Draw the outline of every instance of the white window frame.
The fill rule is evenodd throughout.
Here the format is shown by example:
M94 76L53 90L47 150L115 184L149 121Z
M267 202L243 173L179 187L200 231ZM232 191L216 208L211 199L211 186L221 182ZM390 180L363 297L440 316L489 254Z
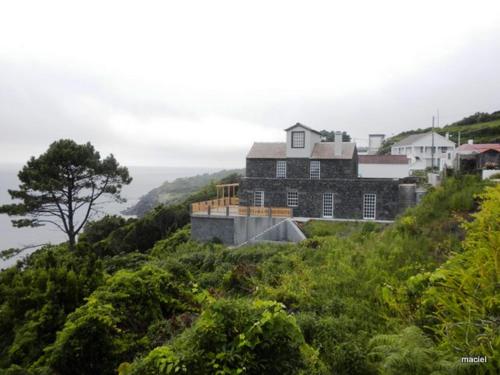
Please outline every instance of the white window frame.
M376 219L376 194L370 193L368 194L364 194L363 197L363 219L369 220L373 220Z
M286 178L287 171L287 167L286 160L278 160L276 164L276 178Z
M254 206L259 207L264 207L264 203L265 195L264 191L254 191ZM260 204L257 204L258 203Z
M291 148L305 148L305 131L292 131L291 134ZM300 139L295 139L295 136L302 136L298 138Z
M298 207L298 203L299 199L298 195L298 191L287 191L287 206L290 207Z
M334 194L330 192L328 192L323 194L323 217L326 218L333 218L334 216ZM325 209L327 201L326 197L331 198L329 205L331 206L331 214L327 215L327 209Z
M310 178L313 179L320 179L321 177L321 164L319 160L314 160L310 161ZM313 168L313 165L318 166Z

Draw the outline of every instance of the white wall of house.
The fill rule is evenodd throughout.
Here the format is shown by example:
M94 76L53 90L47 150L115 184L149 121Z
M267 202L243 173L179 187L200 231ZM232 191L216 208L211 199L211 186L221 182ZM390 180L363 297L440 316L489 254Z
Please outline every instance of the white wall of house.
M318 134L298 125L285 132L287 133L287 149L286 153L288 158L309 158L311 154L315 144L321 142L321 136ZM305 131L305 148L292 148L292 133L297 131Z
M365 164L359 163L358 168L358 173L359 177L366 178L401 178L409 176L409 165L407 164Z
M393 146L391 149L391 155L405 155L411 159L411 170L424 169L432 166L432 146L433 142L431 132L413 142L412 144L401 146ZM442 169L447 166L451 167L453 163L453 156L455 148L455 144L448 139L434 132L434 166Z

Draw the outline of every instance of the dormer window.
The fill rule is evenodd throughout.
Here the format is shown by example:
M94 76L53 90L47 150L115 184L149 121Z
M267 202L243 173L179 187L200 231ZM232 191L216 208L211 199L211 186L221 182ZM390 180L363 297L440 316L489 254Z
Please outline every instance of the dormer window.
M305 132L303 131L292 131L291 136L291 148L305 148Z

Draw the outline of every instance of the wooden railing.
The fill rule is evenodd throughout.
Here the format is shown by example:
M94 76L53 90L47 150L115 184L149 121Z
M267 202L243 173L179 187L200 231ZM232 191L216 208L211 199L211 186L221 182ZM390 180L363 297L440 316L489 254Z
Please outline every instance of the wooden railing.
M293 217L293 212L292 208L282 207L271 207L243 206L239 206L239 199L235 197L230 198L223 198L200 202L194 203L191 206L191 213L206 213L210 215L212 213L225 214L237 214L243 216L255 216L288 217Z
M224 198L214 199L212 200L199 202L191 204L192 212L194 213L198 212L207 211L209 207L212 208L223 208L229 206L239 206L239 198L233 197L229 198L228 196Z

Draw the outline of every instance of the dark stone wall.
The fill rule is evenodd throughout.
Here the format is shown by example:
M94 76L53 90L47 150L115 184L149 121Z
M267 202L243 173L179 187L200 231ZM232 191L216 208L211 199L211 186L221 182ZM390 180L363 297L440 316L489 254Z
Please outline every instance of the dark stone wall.
M246 177L254 177L275 178L276 176L276 164L277 160L285 160L283 159L246 159Z
M287 164L287 178L295 178L310 179L310 161L315 159L301 158L290 158L286 159L246 159L246 177L276 178L276 164L278 160L286 160ZM321 164L321 179L342 178L354 178L358 176L358 172L357 153L355 153L354 158L349 160L341 159L324 159L320 160Z
M243 178L241 182L239 193L241 206L253 205L253 191L258 190L264 190L264 206L287 207L287 190L297 190L299 194L299 206L292 209L295 217L323 217L323 193L331 191L334 195L334 218L363 219L363 195L369 193L377 194L376 207L376 220L393 220L399 212L399 185L398 180L388 179L366 179L358 178L321 180L299 179L288 178L282 179Z

